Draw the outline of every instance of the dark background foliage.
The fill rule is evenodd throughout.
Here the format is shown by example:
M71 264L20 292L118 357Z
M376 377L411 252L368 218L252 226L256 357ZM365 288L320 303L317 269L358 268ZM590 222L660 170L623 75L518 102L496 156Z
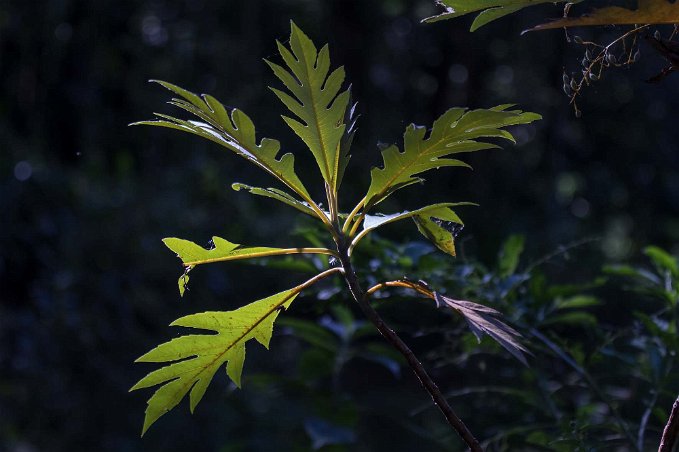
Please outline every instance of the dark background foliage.
M285 0L209 1L7 1L0 3L0 414L0 450L303 450L329 442L358 442L364 450L443 450L457 447L435 410L416 410L429 401L407 369L397 379L393 365L366 360L348 361L331 381L324 378L322 359L282 328L272 342L273 353L250 346L243 390L234 391L221 372L193 417L184 403L139 439L146 394L126 392L148 369L132 360L176 332L165 326L178 316L203 310L232 308L301 281L300 273L264 266L219 265L195 271L190 294L180 302L175 285L181 267L159 240L172 235L206 243L215 234L239 243L274 245L306 240L288 231L304 226L284 207L228 188L233 181L267 186L268 178L213 144L165 130L127 127L128 122L150 118L152 111L170 111L162 103L169 95L147 79L165 79L197 92L206 92L252 116L261 136L279 137L285 150L298 151L301 173L319 181L299 142L278 117L284 111L267 86L277 84L261 58L276 58L274 40L286 40L292 18L318 43L329 41L334 64L345 64L361 118L342 195L347 210L368 186L368 167L380 163L376 142L398 142L407 123L428 124L450 106L488 107L508 101L545 116L542 122L517 129L518 146L468 157L475 170L446 170L431 176L424 187L413 187L382 208L387 211L419 207L424 196L432 201L469 200L482 205L460 211L467 224L460 239L461 261L493 262L501 242L510 232L526 235L526 255L535 259L577 238L598 237L555 265L549 262L544 270L557 282L590 281L604 263L638 259L640 247L652 243L672 249L679 240L679 127L679 85L673 76L657 86L642 82L663 67L663 61L647 47L642 47L642 60L628 70L612 70L584 94L582 118L576 119L561 88L562 70L577 71L582 50L568 45L561 31L518 35L545 16L558 16L560 9L547 5L494 23L472 34L467 31L471 18L423 26L418 20L435 12L429 0L331 1ZM531 379L499 353L482 366L466 367L458 363L433 372L446 389L462 390L467 382ZM445 325L445 321L414 304L390 314L421 353L434 349L430 339L418 339L417 325ZM494 429L493 407L463 399L458 404L461 416L489 436ZM334 324L328 305L347 306L340 296L325 302L308 297L299 302L292 314ZM413 227L395 226L384 233L401 243L417 237ZM626 319L614 303L596 313L603 319ZM356 340L380 345L379 339L366 333ZM492 371L501 362L509 375Z

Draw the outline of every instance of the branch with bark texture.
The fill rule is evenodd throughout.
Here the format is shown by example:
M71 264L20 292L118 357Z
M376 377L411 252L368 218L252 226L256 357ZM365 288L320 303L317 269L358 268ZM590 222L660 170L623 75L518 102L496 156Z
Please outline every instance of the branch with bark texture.
M408 364L416 375L424 388L428 391L434 403L441 411L449 423L473 452L483 451L481 445L464 423L455 413L436 384L429 375L419 360L409 347L400 338L384 321L374 308L369 304L369 295L362 289L351 263L348 252L348 245L342 238L338 242L339 259L344 269L344 277L355 301L358 303L365 316L369 319L388 342L404 356Z

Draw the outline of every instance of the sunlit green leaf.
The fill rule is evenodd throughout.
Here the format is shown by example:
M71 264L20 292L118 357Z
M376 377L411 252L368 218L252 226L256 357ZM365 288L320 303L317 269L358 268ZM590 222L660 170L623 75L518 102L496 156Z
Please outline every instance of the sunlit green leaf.
M171 250L175 252L182 261L185 266L189 267L208 263L232 260L267 256L282 249L278 248L260 247L243 247L239 244L232 243L225 239L215 236L212 239L212 248L205 248L191 241L177 238L167 238L163 239L163 243Z
M173 363L149 373L130 389L134 390L162 385L149 399L142 434L160 417L174 407L190 392L190 406L192 413L203 396L214 375L221 366L225 364L228 376L240 387L241 377L245 356L245 343L253 338L265 347L269 347L274 321L282 309L287 309L301 290L295 288L274 295L247 305L233 311L219 312L207 312L190 315L175 320L171 325L212 331L218 334L195 334L181 336L158 346L138 359L137 362Z
M470 167L465 162L447 157L451 155L499 147L491 143L474 141L479 138L501 138L514 141L513 136L503 128L511 125L524 124L540 119L541 115L515 110L507 110L512 105L502 105L488 110L483 109L468 111L462 108L452 108L435 121L429 135L425 128L411 124L407 128L404 135L404 151L400 152L397 146L392 145L382 151L383 161L383 168L372 168L371 173L371 182L367 195L366 210L380 202L396 190L420 181L417 175L426 171L447 166L459 166Z
M236 108L228 112L224 106L212 96L207 95L199 96L172 84L162 81L152 80L178 95L182 98L174 98L169 103L185 110L200 119L187 121L163 114L156 113L157 120L135 122L131 125L147 125L171 128L200 136L226 147L274 176L305 199L309 199L309 195L306 189L294 171L294 156L288 153L277 159L281 144L276 140L264 138L257 144L254 124L246 114Z
M350 139L344 141L345 147L341 146L344 134L347 127L344 122L350 98L349 90L340 91L345 75L344 68L340 67L330 72L330 64L329 49L326 45L318 51L314 44L295 24L291 22L290 50L278 41L278 49L288 70L277 64L267 61L272 70L294 97L273 87L272 90L283 103L299 120L284 116L284 120L290 127L304 142L313 154L319 167L324 180L335 192L339 185L340 174L346 164L348 157L346 144L350 143Z
M176 238L163 238L163 243L179 257L185 267L185 271L178 281L180 294L182 297L188 283L188 272L197 265L236 260L295 254L335 254L330 250L323 248L281 248L259 247L245 247L214 235L211 241L211 247L205 248L188 240Z

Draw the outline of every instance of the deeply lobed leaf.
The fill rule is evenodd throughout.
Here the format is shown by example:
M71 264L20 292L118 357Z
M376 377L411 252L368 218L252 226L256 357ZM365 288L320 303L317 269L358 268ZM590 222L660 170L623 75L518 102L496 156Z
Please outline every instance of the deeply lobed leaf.
M330 72L329 48L326 43L319 52L314 44L295 24L291 22L290 50L277 41L278 49L288 70L270 61L265 61L293 96L274 88L271 89L283 103L299 120L283 116L286 123L304 142L313 154L325 181L335 192L338 188L342 173L348 159L348 150L353 132L352 118L353 112L347 113L350 96L349 89L339 93L345 77L344 68L340 66ZM348 116L349 127L344 123Z
M452 108L436 120L429 135L425 137L427 129L412 124L407 127L404 136L404 149L401 153L396 146L387 147L382 153L384 163L382 168L372 168L371 173L371 181L367 195L366 210L378 203L397 190L422 180L417 175L429 170L447 166L470 166L460 160L449 158L450 155L499 147L493 144L476 140L480 138L502 138L514 142L513 136L503 128L511 125L526 124L542 118L538 114L516 110L507 110L512 105L501 105L490 109L468 110L461 108Z
M175 320L171 325L212 331L216 333L211 335L196 334L181 336L158 346L138 359L136 362L173 363L148 374L129 390L134 390L161 385L148 401L142 435L159 418L173 408L190 392L190 408L192 413L200 401L217 370L225 363L227 373L237 386L241 386L241 377L245 356L245 345L248 340L254 339L268 349L272 334L273 324L281 309L287 309L300 292L300 288L294 288L252 303L233 311L219 312L207 312L190 315Z
M131 125L150 125L170 128L194 134L226 147L274 176L307 201L309 194L294 170L294 156L289 153L277 158L280 148L280 143L276 140L263 138L258 145L256 138L256 132L253 122L245 113L237 109L227 112L226 108L212 96L207 95L199 96L175 85L162 81L152 80L181 97L172 99L169 103L178 107L192 114L201 120L188 121L162 114L156 113L157 120L135 122Z

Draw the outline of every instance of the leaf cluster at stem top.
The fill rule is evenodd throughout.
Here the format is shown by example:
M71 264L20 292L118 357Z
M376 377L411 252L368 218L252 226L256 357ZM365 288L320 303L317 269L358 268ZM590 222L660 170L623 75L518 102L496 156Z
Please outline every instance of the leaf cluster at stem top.
M329 268L294 288L228 312L207 312L178 319L173 325L213 331L216 335L186 335L161 345L142 357L140 361L171 363L141 380L133 389L162 385L148 401L144 430L189 394L193 411L219 366L226 365L228 375L239 385L245 354L245 343L252 339L268 347L274 322L279 312L287 308L302 290L330 275L348 272L350 255L357 244L372 231L384 225L408 218L413 219L419 231L442 251L455 256L454 239L463 222L451 207L470 203L438 203L399 213L385 214L372 212L376 205L398 190L422 181L421 174L442 167L469 166L456 157L460 154L499 147L481 139L496 138L515 141L506 127L535 121L541 116L502 105L488 109L451 108L435 121L431 130L410 124L405 130L402 150L393 144L382 151L383 166L371 169L367 193L348 214L340 212L339 189L347 164L356 126L355 103L351 102L349 88L343 89L345 74L343 67L332 69L328 45L319 48L292 22L289 47L277 42L282 63L266 62L287 90L271 89L292 115L283 117L284 121L299 137L313 156L324 182L326 208L315 200L294 168L295 156L289 153L279 156L280 142L267 138L257 140L254 122L239 109L229 110L212 96L195 94L170 83L156 81L176 96L169 103L194 116L187 120L156 112L156 119L134 124L165 127L190 133L217 143L274 177L283 187L259 187L238 183L233 184L234 189L279 201L322 222L336 245L335 249L320 246L279 248L240 245L215 236L207 249L185 239L168 238L163 241L182 261L184 272L179 280L180 293L185 291L189 272L198 266L219 262L285 255L312 254L331 256L341 261L342 267ZM468 320L478 334L487 333L506 344L515 344L514 331L493 317L496 313L465 301L443 298L435 292L426 292L427 296L456 310ZM352 275L351 285L355 290L356 275Z

